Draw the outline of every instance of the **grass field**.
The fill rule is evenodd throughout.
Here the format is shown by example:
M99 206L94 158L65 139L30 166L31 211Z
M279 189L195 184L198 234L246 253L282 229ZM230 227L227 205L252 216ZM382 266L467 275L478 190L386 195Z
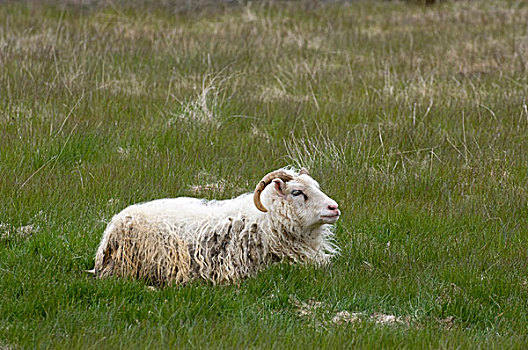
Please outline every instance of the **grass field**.
M323 348L346 347L387 348L525 348L528 343L528 107L528 5L521 1L488 1L447 2L425 7L404 2L366 1L343 3L285 2L211 5L188 2L116 2L108 3L9 2L0 4L0 348L119 348L176 347ZM339 203L343 213L335 231L342 254L326 269L280 263L237 285L217 286L198 281L185 286L153 290L143 282L120 279L95 280L83 271L92 268L95 252L108 219L129 204L164 197L189 196L229 198L251 190L266 172L287 165L308 167L325 192ZM381 315L394 315L396 322L377 322Z

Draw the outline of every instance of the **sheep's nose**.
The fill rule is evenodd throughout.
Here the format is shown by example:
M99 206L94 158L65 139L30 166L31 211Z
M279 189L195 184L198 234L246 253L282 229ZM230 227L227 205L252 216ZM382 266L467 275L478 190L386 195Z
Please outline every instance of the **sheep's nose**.
M338 209L338 205L336 204L331 204L330 206L329 204L327 208L331 211L336 211Z

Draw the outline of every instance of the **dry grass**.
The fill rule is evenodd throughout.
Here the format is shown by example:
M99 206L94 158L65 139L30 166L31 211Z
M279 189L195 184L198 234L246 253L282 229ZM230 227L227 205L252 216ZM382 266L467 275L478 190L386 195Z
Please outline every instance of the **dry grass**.
M391 315L375 312L370 315L363 311L355 312L351 312L347 310L342 310L336 311L329 305L323 302L310 299L306 302L300 301L294 296L290 294L289 299L290 304L294 306L299 317L311 319L316 327L322 327L326 328L331 327L349 325L357 325L363 322L371 322L377 325L386 325L390 326L403 325L409 325L410 317L406 317L406 321L400 316ZM447 324L450 319L452 324L452 318L448 318L443 323Z

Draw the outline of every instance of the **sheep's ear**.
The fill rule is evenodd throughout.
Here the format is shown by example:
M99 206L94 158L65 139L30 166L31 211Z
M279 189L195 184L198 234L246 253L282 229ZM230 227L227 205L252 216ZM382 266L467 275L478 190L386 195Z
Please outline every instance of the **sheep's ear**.
M310 174L308 170L304 167L302 167L299 172L299 175L306 175L310 176Z
M275 190L277 191L279 195L284 196L285 184L281 179L274 179L273 182Z

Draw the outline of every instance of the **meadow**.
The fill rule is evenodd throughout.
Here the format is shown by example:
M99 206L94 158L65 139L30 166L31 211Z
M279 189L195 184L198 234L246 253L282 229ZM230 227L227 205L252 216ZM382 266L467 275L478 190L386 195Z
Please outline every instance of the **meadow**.
M528 343L528 151L528 4L521 1L448 1L426 6L410 2L372 1L334 2L258 2L228 3L176 1L47 1L0 3L0 349L39 348L393 348L525 348ZM252 190L266 172L288 165L308 167L325 192L338 202L343 214L336 227L336 240L342 251L331 266L321 268L281 263L235 285L213 285L200 280L183 286L152 288L143 281L110 278L98 281L88 274L104 228L111 217L129 204L165 197L229 198ZM380 322L382 315L393 321Z

